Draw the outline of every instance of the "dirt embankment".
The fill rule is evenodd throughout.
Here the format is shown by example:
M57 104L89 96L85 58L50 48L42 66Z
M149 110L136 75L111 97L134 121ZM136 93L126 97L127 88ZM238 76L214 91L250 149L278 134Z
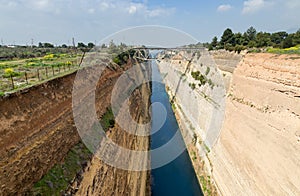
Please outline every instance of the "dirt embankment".
M77 195L136 195L144 196L145 195L150 195L150 171L132 171L120 169L109 165L95 156L92 160L90 165L86 169L80 186ZM144 151L148 153L150 142L148 136L137 136L137 132L142 130L135 125L129 126L131 130L125 130L117 124L107 132L107 136L117 145L124 148L137 151ZM145 83L138 87L130 97L128 102L130 113L134 121L141 124L150 123L150 113L149 109L150 103L151 87L151 83ZM149 154L143 158L136 159L133 155L129 154L128 155L121 154L121 148L113 152L108 156L112 156L118 161L129 163L129 168L135 168L136 165L144 165L144 167L149 167ZM140 67L135 76L132 75L127 78L132 78L143 77L147 78L151 77L151 72L150 67ZM127 83L121 83L117 88L125 90L131 88L131 84ZM120 110L117 118L127 118L121 113L124 111ZM120 122L130 122L129 119L120 119ZM146 126L144 131L150 132L150 126ZM110 148L110 145L100 147L102 151L106 148Z
M0 119L1 123L0 132L0 195L8 195L23 194L51 168L57 163L62 161L70 148L79 142L80 138L75 128L72 110L72 89L76 73L64 77L55 79L35 87L13 94L8 97L1 98L0 103ZM124 70L132 65L128 65L122 68L116 67L113 69L106 69L98 82L96 94L97 116L100 118L109 106L110 102L111 93L115 83ZM107 176L101 183L108 187L113 187ZM122 178L118 179L114 180L122 183ZM134 141L123 140L129 143ZM138 105L133 105L133 107L138 107ZM147 146L148 142L143 145ZM120 176L124 175L120 172Z
M299 170L300 154L300 56L265 54L247 54L242 60L233 73L226 105L225 120L219 141L212 151L210 157L213 167L213 176L221 194L226 195L299 195L300 191Z

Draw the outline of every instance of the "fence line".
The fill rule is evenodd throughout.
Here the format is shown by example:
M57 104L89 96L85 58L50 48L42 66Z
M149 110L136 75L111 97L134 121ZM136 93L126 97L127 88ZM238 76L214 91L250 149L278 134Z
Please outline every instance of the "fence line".
M71 69L76 69L79 67L76 65L62 65L62 69L61 70L61 66L54 67L56 66L49 66L41 68L37 68L36 70L28 71L24 70L26 71L16 72L21 75L17 76L13 76L13 73L12 75L11 73L9 77L4 77L4 73L3 75L0 79L0 92L4 92L24 87L30 84L32 84L63 74L61 73L66 73L67 71L71 71ZM52 69L52 74L49 73L49 67L51 71Z

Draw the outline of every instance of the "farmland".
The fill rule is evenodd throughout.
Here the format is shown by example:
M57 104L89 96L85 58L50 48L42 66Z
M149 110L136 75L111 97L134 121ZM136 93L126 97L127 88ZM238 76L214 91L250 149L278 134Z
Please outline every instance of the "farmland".
M0 61L0 95L4 95L7 93L26 87L34 85L46 80L52 79L59 76L75 71L78 67L78 65L83 54L83 52L79 50L53 50L43 50L48 52L46 53L39 53L36 57L26 58L22 58L22 54L20 57L15 57L11 59L7 59ZM9 57L12 51L7 47L7 56ZM29 53L29 51L24 50L24 53ZM2 55L4 49L1 47ZM29 56L23 55L25 57Z

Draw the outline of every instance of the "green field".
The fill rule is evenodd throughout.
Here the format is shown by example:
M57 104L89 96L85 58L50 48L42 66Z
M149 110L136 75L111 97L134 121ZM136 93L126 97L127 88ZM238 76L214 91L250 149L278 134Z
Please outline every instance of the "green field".
M77 69L82 55L82 53L75 53L53 54L51 53L40 57L23 59L19 59L0 61L0 95L4 95L7 91L8 92L14 91L28 86L34 85L40 82L69 73Z

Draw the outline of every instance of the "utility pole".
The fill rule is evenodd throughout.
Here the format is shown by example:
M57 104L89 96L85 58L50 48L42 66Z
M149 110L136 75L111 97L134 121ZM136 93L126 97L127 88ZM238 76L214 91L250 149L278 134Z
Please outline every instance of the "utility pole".
M31 42L31 47L33 48L34 43L34 39L32 37Z
M3 38L1 38L1 44L3 47L4 43Z

